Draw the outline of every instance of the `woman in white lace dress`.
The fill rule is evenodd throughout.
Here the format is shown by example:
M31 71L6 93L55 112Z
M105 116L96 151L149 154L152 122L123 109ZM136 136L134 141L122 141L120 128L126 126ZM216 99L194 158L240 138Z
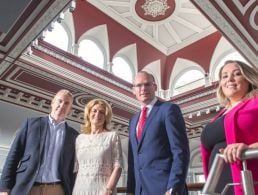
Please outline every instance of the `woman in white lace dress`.
M122 152L120 139L117 133L108 129L111 123L112 113L111 107L106 101L99 99L93 99L85 107L84 120L85 124L82 128L82 134L77 137L76 144L76 156L75 171L77 175L73 191L73 195L112 195L116 194L116 185L122 172Z

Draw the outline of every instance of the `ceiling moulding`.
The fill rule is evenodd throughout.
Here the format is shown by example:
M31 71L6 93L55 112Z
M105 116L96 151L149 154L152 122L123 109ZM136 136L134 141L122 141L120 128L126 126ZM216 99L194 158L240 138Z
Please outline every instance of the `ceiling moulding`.
M218 30L211 25L204 28L199 32L196 31L191 37L193 38L186 38L182 40L178 38L179 40L175 41L169 45L166 44L169 42L162 42L159 37L158 32L167 27L164 26L168 26L170 22L174 16L179 17L175 14L181 10L179 6L175 6L175 10L171 16L162 20L158 21L151 21L143 20L136 12L134 8L134 3L135 5L136 0L132 0L128 2L123 2L103 0L88 0L88 2L104 13L109 16L113 19L145 41L164 54L168 56L177 51L217 31ZM117 12L113 7L119 6L115 4L120 2L120 6L127 7L130 11L124 15ZM148 26L154 29L152 35L143 30L143 28L147 28ZM172 27L167 36L172 36L171 33ZM176 3L176 5L182 5L177 3ZM199 10L195 9L197 10L200 16ZM159 0L163 2L165 0Z
M223 33L227 38L246 58L249 62L255 66L258 66L258 54L257 56L258 49L257 42L254 46L255 49L252 49L244 39L249 37L242 37L245 35L240 35L224 17L214 6L211 2L212 1L196 0L191 0L194 4L198 6L208 17ZM213 3L219 2L218 6L223 1L217 0Z
M120 88L129 91L127 92L131 92L131 88L122 84L119 82L109 78L100 73L97 72L92 69L85 66L79 63L78 63L71 59L59 54L54 51L39 45L35 45L34 48L44 53L57 59L70 65L80 69L86 72L95 76L96 77L106 81ZM26 56L25 54L24 56ZM30 56L29 54L28 56Z
M11 103L15 102L16 104L26 108L39 111L45 113L49 113L51 100L52 96L45 99L41 98L40 100L38 97L31 94L27 97L22 91L14 93L12 91L15 89L6 87L0 86L0 100ZM125 137L128 137L128 120L126 123L125 120L121 121L119 120L119 116L114 116L114 117L111 123L112 129L116 131L121 135ZM82 125L83 121L84 109L83 107L78 108L78 109L73 107L67 118L68 119L74 122L81 123Z
M18 56L20 56L24 49L28 47L31 43L41 32L52 20L56 17L57 13L63 10L65 5L71 1L67 0L55 0L51 5L44 13L35 23L32 28L25 32L23 31L24 34L21 39L11 50L8 54L8 56L11 60L8 62L5 61L1 62L0 65L0 73L4 71L5 71L5 69L9 67L10 63L9 62L13 62ZM12 45L13 45L16 40L17 39L12 39L8 44L7 48L8 48ZM35 14L37 13L32 13Z
M88 88L92 88L94 91L98 91L102 93L107 94L112 98L119 100L122 102L126 101L130 105L136 110L139 106L139 103L133 98L131 98L123 94L103 85L85 77L54 64L39 57L34 55L28 56L24 55L20 58L22 59L36 65L37 66L44 69L48 70L54 74L62 76L62 75L66 75L67 78L83 86L86 82ZM122 88L126 86L122 86L114 81L102 75L91 70L86 70L91 74L92 74L97 77L98 76L102 79L112 84ZM74 62L69 59L68 60L70 61L66 61L65 57L62 57L64 61L65 62L69 64L78 68L82 68L82 70L86 71L85 66L83 66ZM23 63L22 66L30 69L34 68ZM43 72L42 72L42 74L47 74ZM38 69L34 71L39 71Z

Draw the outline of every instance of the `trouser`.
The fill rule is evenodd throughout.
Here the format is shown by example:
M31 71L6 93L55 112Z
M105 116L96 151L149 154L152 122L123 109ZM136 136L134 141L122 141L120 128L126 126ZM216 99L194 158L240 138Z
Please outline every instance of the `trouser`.
M29 194L30 195L65 195L64 192L64 191L61 184L50 184L52 185L46 184L38 184L40 185L36 184L38 185L34 185L31 190Z

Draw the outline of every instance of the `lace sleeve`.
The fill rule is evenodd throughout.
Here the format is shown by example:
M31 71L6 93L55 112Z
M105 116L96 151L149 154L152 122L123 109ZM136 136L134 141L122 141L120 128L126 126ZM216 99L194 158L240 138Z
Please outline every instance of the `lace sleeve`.
M123 167L123 163L122 150L120 137L115 131L115 134L112 141L112 155L113 163L113 167L117 167L117 166L122 168Z
M76 173L78 172L79 167L79 163L77 157L77 148L78 142L77 144L78 140L76 138L76 143L75 156L73 172Z

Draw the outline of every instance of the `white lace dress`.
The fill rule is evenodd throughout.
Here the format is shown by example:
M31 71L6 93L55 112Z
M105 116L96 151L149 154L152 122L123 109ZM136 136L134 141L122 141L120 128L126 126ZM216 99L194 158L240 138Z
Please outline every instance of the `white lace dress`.
M98 134L82 134L77 137L76 142L76 153L75 172L77 172L77 175L73 191L73 195L99 195L103 194L103 190L105 189L106 185L114 167L117 166L122 167L122 154L121 143L119 135L116 132L111 131ZM116 192L112 193L116 195Z

